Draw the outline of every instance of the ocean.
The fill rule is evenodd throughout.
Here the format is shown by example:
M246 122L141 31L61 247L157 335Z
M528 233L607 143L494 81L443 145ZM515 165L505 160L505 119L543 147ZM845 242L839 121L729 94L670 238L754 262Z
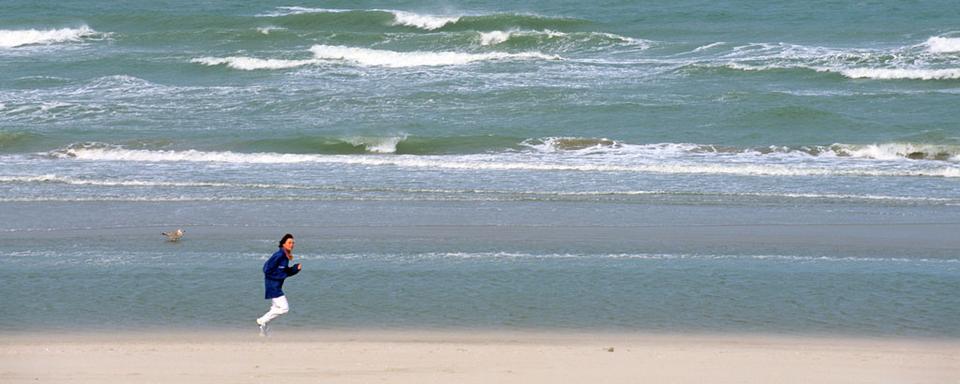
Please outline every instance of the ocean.
M0 298L0 333L34 330L257 329L252 320L267 310L260 268L284 233L294 233L304 271L285 283L292 310L276 327L291 329L543 329L648 332L758 333L957 338L960 332L960 10L954 2L649 2L618 0L595 3L556 1L205 1L7 1L0 3ZM160 233L180 227L187 233L180 242L167 242Z

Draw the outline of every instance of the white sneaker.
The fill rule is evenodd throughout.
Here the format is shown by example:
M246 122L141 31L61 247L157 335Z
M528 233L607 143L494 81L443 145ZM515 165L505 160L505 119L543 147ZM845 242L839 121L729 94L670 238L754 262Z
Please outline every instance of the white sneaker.
M269 329L267 324L265 323L261 323L259 319L257 319L256 322L258 324L259 328L259 334L261 337L265 337L268 335Z

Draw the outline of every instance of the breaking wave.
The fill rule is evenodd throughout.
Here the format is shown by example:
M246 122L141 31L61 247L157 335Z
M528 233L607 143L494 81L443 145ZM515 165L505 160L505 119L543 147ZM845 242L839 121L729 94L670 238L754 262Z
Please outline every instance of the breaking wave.
M265 59L239 56L225 57L206 57L190 59L190 62L209 66L226 66L230 68L242 70L265 70L287 69L332 62L351 64L366 67L400 68L426 66L450 66L471 64L477 62L511 60L562 60L559 56L534 52L512 53L501 52L479 53L415 51L404 52L340 46L315 45L309 50L313 53L314 59Z
M433 30L438 29L448 24L457 22L461 16L443 16L425 15L407 11L380 9L361 10L357 9L340 9L297 7L280 7L273 11L259 15L262 17L280 17L309 14L349 14L370 15L374 17L380 14L389 14L392 18L392 25L403 26L408 26L428 30ZM379 20L370 17L369 21L375 22Z
M288 69L316 63L316 60L296 60L274 59L263 59L248 57L238 57L226 57L222 58L208 57L191 59L191 62L210 66L215 66L224 65L231 68L243 70L280 69Z
M960 68L950 69L864 69L853 69L841 70L838 72L849 78L858 79L864 78L869 79L879 79L883 80L896 79L933 80L945 80L960 79Z
M34 29L16 30L0 30L0 48L12 48L30 45L51 44L69 42L78 42L88 38L94 38L105 36L85 25L76 28L47 29L43 30Z
M960 52L960 38L952 37L954 38L935 36L929 38L925 43L929 51L933 53L953 53Z
M715 43L699 47L691 53L701 53L709 49L711 57L691 60L685 65L712 67L719 66L740 71L766 71L800 69L839 74L845 77L855 79L898 80L960 80L960 57L949 53L960 52L960 38L931 37L925 43L888 49L867 49L816 47L782 43L776 44L749 44L715 51L726 44Z
M480 46L491 46L504 47L510 49L532 49L545 50L551 52L572 52L602 49L613 47L621 47L636 50L646 49L653 45L651 41L627 37L610 33L596 32L563 32L546 29L544 30L500 30L477 32L477 41Z
M537 52L513 53L497 52L483 53L441 52L426 52L422 51L406 52L337 46L319 45L314 45L311 50L317 59L330 60L335 60L362 66L388 67L392 68L426 66L440 66L461 65L484 61L509 60L560 60L559 56L548 55Z
M508 150L492 153L445 155L396 155L397 145L407 138L399 137L378 142L361 142L367 154L354 155L301 154L268 152L242 153L227 151L167 150L140 150L99 143L76 144L46 154L51 158L102 161L149 162L212 162L246 164L280 164L299 163L463 170L524 171L626 172L692 174L798 176L907 176L960 177L960 147L947 145L891 144L856 145L836 144L828 146L803 147L727 148L717 146L679 143L644 144L626 144L607 139L575 138L551 138L524 141L525 151Z
M587 21L566 18L542 16L533 14L503 13L485 14L450 14L444 15L420 13L402 10L382 9L343 9L296 7L279 7L272 11L257 15L261 17L284 18L316 18L325 21L344 23L348 22L354 25L366 25L372 27L383 25L398 27L416 28L421 30L432 31L455 27L465 29L484 30L510 28L549 28L583 24Z
M455 23L460 20L460 16L441 16L423 15L410 12L400 11L388 11L394 15L394 25L401 25L414 27L427 30L435 30L443 27L448 24Z

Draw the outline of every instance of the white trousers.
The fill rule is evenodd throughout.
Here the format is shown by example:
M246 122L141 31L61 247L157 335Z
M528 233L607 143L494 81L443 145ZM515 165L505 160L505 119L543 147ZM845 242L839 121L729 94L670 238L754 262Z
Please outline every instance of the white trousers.
M268 312L258 319L258 323L263 324L267 324L274 319L288 312L289 308L288 302L285 296L281 296L276 298L271 299L272 304Z

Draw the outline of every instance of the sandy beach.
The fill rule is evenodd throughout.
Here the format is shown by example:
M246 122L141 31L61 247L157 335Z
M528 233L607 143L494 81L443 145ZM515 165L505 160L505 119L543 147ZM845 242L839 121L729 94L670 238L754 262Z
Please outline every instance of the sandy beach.
M349 383L389 382L394 383L626 383L645 382L672 383L960 383L960 341L804 337L709 335L577 334L541 332L325 331L321 332L276 332L268 338L259 338L253 333L139 333L7 334L0 342L0 381L7 383L94 383L113 382L136 383L305 383L310 382Z

